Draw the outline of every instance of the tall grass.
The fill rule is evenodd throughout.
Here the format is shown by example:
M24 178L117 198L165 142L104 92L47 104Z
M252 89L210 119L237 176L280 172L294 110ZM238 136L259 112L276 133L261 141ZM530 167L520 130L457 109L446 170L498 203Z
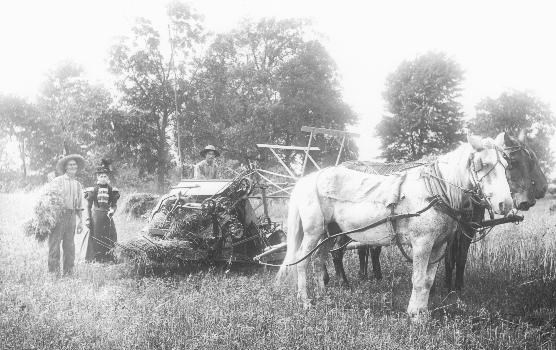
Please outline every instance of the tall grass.
M305 349L314 348L337 349L349 348L396 349L556 349L555 216L549 216L546 202L541 201L529 212L521 225L498 227L484 240L472 246L464 293L458 295L442 290L443 268L439 268L435 293L430 298L431 321L420 325L408 324L405 314L411 287L411 267L405 263L396 248L387 248L381 257L384 281L358 281L356 277L357 263L353 252L346 254L346 267L353 286L352 291L330 286L326 296L309 311L303 311L296 301L294 290L273 286L274 269L205 267L185 273L160 276L137 276L127 266L91 264L79 260L74 278L53 279L47 272L47 247L23 235L19 226L31 213L33 194L0 195L0 349ZM138 233L143 224L140 220L129 220L118 212L116 222L120 240L131 238ZM273 205L270 212L283 221L283 206ZM76 248L79 253L82 237L76 236Z

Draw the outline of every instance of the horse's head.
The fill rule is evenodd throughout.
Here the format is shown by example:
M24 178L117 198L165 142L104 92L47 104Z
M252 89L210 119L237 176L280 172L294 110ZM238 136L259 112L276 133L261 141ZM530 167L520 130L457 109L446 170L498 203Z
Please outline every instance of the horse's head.
M547 190L548 185L547 180L540 166L538 159L532 150L528 148L524 142L524 137L522 133L519 140L505 133L500 133L496 139L496 144L503 148L508 164L506 171L507 178L513 195L514 203L515 207L521 210L527 210L535 204L537 199L543 198Z
M467 139L473 150L469 159L469 170L475 186L479 187L495 213L505 215L513 208L513 202L509 185L506 176L506 170L508 163L504 156L502 149L490 138L483 139L480 137L472 135L468 135Z

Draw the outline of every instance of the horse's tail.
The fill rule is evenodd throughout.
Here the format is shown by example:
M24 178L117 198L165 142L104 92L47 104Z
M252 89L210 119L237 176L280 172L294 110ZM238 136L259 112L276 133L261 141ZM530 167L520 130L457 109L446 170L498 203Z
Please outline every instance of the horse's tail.
M281 267L280 268L276 277L276 284L289 284L295 281L297 276L297 271L295 266L284 266L295 262L298 254L297 254L304 236L299 209L297 205L293 193L289 203L288 218L287 252Z

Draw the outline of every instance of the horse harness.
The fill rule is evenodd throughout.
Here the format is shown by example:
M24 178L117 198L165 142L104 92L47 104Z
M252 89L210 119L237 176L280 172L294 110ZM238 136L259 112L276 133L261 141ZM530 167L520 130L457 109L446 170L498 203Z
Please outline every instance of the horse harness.
M496 147L497 162L494 165L484 176L479 177L478 172L482 170L482 166L477 171L474 158L475 153L471 153L469 160L473 165L469 169L474 184L472 189L467 189L452 183L442 178L438 166L438 160L426 166L430 167L431 172L423 171L426 186L431 196L427 198L429 203L423 208L413 213L395 213L396 203L390 204L391 214L385 218L376 221L366 226L335 234L329 235L318 244L302 258L294 262L284 265L278 265L260 262L262 264L272 266L293 266L305 260L327 242L338 237L347 235L367 230L389 222L394 242L402 254L408 262L413 262L412 258L408 255L402 245L400 235L397 231L396 221L402 219L416 217L432 208L434 208L444 213L453 219L464 229L478 231L484 227L477 223L471 222L470 218L472 213L472 204L479 205L486 207L493 219L493 211L490 203L484 194L480 186L481 181L492 172L498 163L501 163L504 168L508 168L501 162L499 153L502 153L504 160L510 157L501 149ZM447 192L447 186L453 186L469 196L469 208L460 209L452 207ZM331 251L331 252L345 248L349 242L344 245ZM523 220L523 217L516 219L507 222L516 222ZM432 263L440 261L445 255L444 254ZM401 181L398 191L400 191L403 181ZM404 171L403 180L405 180L406 173ZM511 150L510 153L518 151L518 150ZM435 183L429 179L436 179Z
M446 180L442 177L439 170L438 160L426 166L428 171L424 170L422 173L428 192L432 195L428 199L434 208L450 217L465 231L480 231L482 227L479 223L472 222L471 219L473 215L474 205L484 207L489 213L491 219L494 219L494 214L491 203L487 199L482 190L480 184L484 178L490 174L499 163L506 169L506 166L501 162L499 153L502 153L502 157L507 160L509 165L509 157L501 148L496 147L497 162L480 178L478 172L482 170L482 161L478 170L474 152L470 154L469 161L472 167L468 167L473 183L473 189L467 189ZM447 187L451 186L459 190L468 196L468 200L461 202L468 206L465 208L456 208L450 204ZM402 245L400 235L397 231L396 222L393 220L389 220L394 242L408 263L413 261ZM395 210L396 203L391 206L391 214L390 218L396 215ZM433 264L443 259L446 253L444 252ZM510 152L515 152L519 150L513 150ZM486 237L485 233L481 238Z

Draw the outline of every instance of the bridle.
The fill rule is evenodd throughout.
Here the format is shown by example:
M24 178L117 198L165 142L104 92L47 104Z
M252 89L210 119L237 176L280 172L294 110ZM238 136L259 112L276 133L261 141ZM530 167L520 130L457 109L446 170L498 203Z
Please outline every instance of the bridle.
M479 177L479 173L483 167L476 169L476 165L475 156L476 152L472 152L470 156L470 161L472 166L469 168L473 182L474 182L474 186L479 186L484 178L486 178L496 167L500 163L505 170L506 170L508 166L505 166L501 159L502 158L510 165L509 155L506 154L504 150L497 146L494 146L494 151L495 149L497 159L495 164L493 165L491 169L486 172L483 176ZM502 157L499 156L502 154ZM482 166L482 161L481 164Z
M519 146L513 146L504 148L504 158L507 160L508 164L507 170L511 170L513 168L511 154L516 153L522 151L528 156L529 160L533 161L534 163L535 159L535 158L531 152L526 148L521 145L517 145ZM527 190L536 185L536 181L532 179L529 187L525 188Z
M487 209L492 219L494 216L494 212L489 198L485 195L481 185L483 180L496 168L498 164L502 165L502 166L506 172L507 166L502 162L502 158L505 159L509 166L509 157L502 148L495 146L493 148L496 154L496 163L493 164L492 168L487 171L483 176L478 176L483 167L481 161L481 168L477 169L476 164L475 158L476 152L473 152L470 154L469 161L472 165L468 167L470 173L473 185L473 190L470 191L471 196L470 197L471 201L477 204L481 205Z

